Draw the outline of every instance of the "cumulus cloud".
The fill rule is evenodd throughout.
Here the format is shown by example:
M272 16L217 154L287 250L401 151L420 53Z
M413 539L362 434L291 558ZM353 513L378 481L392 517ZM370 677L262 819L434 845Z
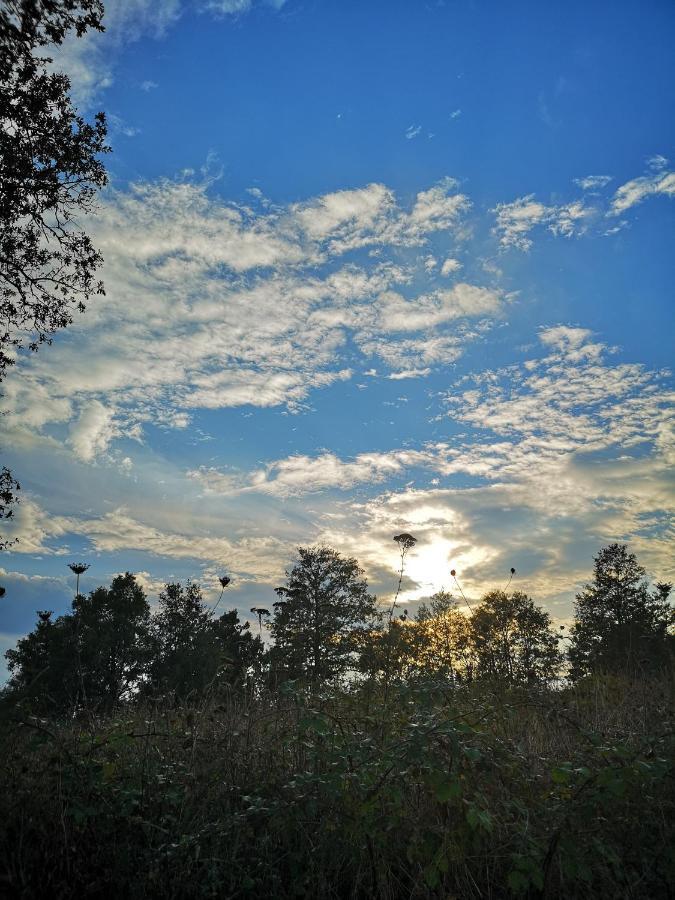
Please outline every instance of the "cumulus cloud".
M92 230L105 259L106 300L97 302L46 352L20 360L17 377L7 380L3 426L10 445L36 454L49 447L51 464L93 478L117 478L127 499L76 515L47 514L28 496L17 513L18 553L59 554L86 541L93 552L115 553L133 549L159 559L214 569L226 563L254 583L274 584L298 542L324 539L362 559L379 590L386 590L395 554L390 535L406 529L420 537L405 596L418 598L444 584L451 564L462 571L473 597L514 564L528 574L528 587L552 602L589 568L591 551L609 539L629 540L661 577L669 577L664 521L673 507L671 473L675 449L665 378L635 363L622 362L586 328L565 324L540 329L538 350L517 364L460 379L439 396L438 383L470 345L504 322L511 297L498 287L436 279L456 274L470 201L450 178L426 188L404 205L387 185L375 184L330 192L282 207L267 201L247 205L217 200L208 185L185 176L112 192ZM151 445L152 427L182 429L186 439L199 440L199 411L248 407L301 413L322 389L352 380L354 370L380 378L370 390L390 391L405 378L432 415L436 442L389 447L365 427L353 452L324 449L313 454L293 443L245 471L212 453L167 474L168 463ZM581 233L598 210L576 200L549 207L529 196L498 208L497 237L503 246L529 247L536 226L564 236ZM141 459L122 442L135 438ZM644 178L666 178L662 167ZM227 513L223 497L236 497ZM495 286L502 275L492 266Z
M205 0L201 4L201 9L215 14L220 16L237 15L249 11L252 5L252 0Z
M401 472L404 467L421 463L425 458L424 454L411 451L396 451L388 453L364 453L351 460L342 460L332 453L324 453L316 457L298 455L271 463L266 469L256 472L252 478L252 486L258 491L286 496L294 494L302 494L327 488L338 488L344 490L362 482L378 482Z
M441 587L454 588L448 569L456 568L470 600L501 581L515 564L524 587L543 603L569 602L569 587L587 576L595 549L610 540L628 540L656 577L673 578L666 523L675 508L673 402L664 374L621 360L586 328L562 323L539 331L539 350L517 364L464 377L441 396L443 415L463 428L452 438L397 449L364 451L346 457L327 449L316 454L298 453L271 460L250 471L208 465L189 470L186 481L204 494L200 505L189 499L173 508L140 501L137 508L67 516L46 514L31 498L20 507L15 527L22 540L18 552L62 554L72 539L85 539L96 553L114 553L132 549L162 560L183 560L211 568L224 565L255 583L273 585L292 554L298 538L284 531L288 515L302 517L302 541L323 540L361 559L375 589L387 595L397 557L390 537L403 529L419 539L411 557L402 602L414 602ZM249 521L240 526L246 537L213 529L220 498L237 496L231 505L242 517L242 502L259 505L261 537ZM320 503L325 492L343 491L343 502ZM361 484L370 492L358 501L348 493ZM99 431L82 427L91 447ZM187 493L178 480L174 488L177 498ZM94 406L93 423L107 418ZM186 516L183 507L204 509Z
M393 380L402 380L414 378L420 378L428 376L431 372L431 368L425 368L423 369L407 369L397 372L393 372L389 374L388 379Z
M456 567L468 596L476 598L491 586L502 583L511 565L516 566L526 589L548 604L565 601L564 613L569 613L569 586L586 578L596 548L609 541L629 541L655 577L670 579L674 573L668 542L675 536L662 526L675 512L673 403L675 397L659 372L649 372L638 364L612 363L609 348L595 341L587 329L556 325L539 333L544 354L503 370L480 372L447 394L448 415L473 429L469 440L459 444L444 442L423 448L425 468L440 475L443 486L389 491L373 499L354 503L326 524L321 538L359 556L377 582L384 584L396 565L390 536L403 529L418 537L419 558L412 558L402 602L416 601L441 587L454 588L449 570Z

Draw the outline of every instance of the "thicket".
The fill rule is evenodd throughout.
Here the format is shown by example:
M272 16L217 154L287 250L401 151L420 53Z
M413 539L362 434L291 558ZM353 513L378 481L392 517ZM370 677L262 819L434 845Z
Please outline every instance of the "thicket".
M362 898L585 897L669 898L675 878L672 825L675 803L673 783L672 616L665 584L649 590L636 559L618 544L598 553L593 579L578 596L575 622L568 640L554 633L546 613L522 592L492 591L467 616L446 593L437 594L412 618L378 610L357 564L326 548L304 548L273 608L254 607L259 628L267 617L276 641L268 650L233 610L217 618L204 607L197 585L168 585L154 614L131 574L74 601L72 613L54 620L44 611L35 630L8 654L13 673L1 705L3 770L0 779L0 881L7 896L93 897ZM604 618L594 616L602 599Z

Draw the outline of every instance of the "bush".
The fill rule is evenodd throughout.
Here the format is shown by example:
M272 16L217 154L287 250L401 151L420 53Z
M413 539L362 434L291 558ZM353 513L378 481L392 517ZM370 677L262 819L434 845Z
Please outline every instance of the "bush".
M551 897L667 897L675 874L668 823L674 818L672 721L668 717L667 683L589 681L563 691L514 687L496 692L478 684L451 689L447 682L389 689L386 706L373 687L313 696L288 682L278 696L206 701L191 707L136 706L110 719L55 724L10 713L2 731L4 769L0 807L5 890L11 896L243 897L407 898L544 896Z

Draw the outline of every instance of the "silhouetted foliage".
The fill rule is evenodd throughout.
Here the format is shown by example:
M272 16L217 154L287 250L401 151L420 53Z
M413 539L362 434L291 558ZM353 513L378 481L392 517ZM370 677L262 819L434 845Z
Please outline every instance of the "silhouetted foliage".
M18 502L18 497L17 493L20 489L20 485L12 475L8 468L3 466L0 472L0 523L8 520L12 518L14 513L14 508ZM4 538L0 534L0 550L5 550L15 542Z
M8 697L32 712L55 716L75 709L81 693L77 662L77 639L74 616L70 615L59 616L54 621L51 611L38 611L38 620L33 631L18 641L16 648L6 651L5 656L7 660L10 676L5 692Z
M178 583L170 583L160 595L159 607L151 622L151 641L152 651L143 692L155 695L169 695L181 701L192 695L199 696L208 688L215 689L224 685L241 686L245 681L249 669L255 665L263 650L262 641L250 634L248 623L241 623L235 610L213 619L203 601L200 586L190 582L185 587Z
M391 679L404 682L423 678L442 678L452 685L482 677L514 684L545 682L557 674L561 661L557 637L552 630L550 616L523 593L515 592L509 595L501 590L488 592L469 617L459 610L453 597L445 591L438 592L420 606L414 619L392 620L388 632L373 631L364 642L360 669L370 674L387 673L388 666Z
M73 602L82 702L97 711L107 711L116 707L120 701L133 695L145 673L150 651L149 638L150 610L145 593L131 573L114 577L110 588L98 587L86 597L79 594Z
M61 44L67 33L73 29L77 36L82 36L90 27L102 32L103 0L3 0L0 10L0 43L5 53L16 56L31 52L36 48L51 44ZM11 61L5 59L5 63L0 63L0 72L4 75Z
M406 615L392 619L386 630L374 629L362 636L359 671L372 677L383 678L394 683L414 682L420 679L446 679L452 684L464 678L470 679L472 670L472 654L470 620L457 609L455 600L448 592L440 591L433 595L427 604L422 602L413 620Z
M85 710L107 714L124 701L134 700L138 696L167 696L179 700L203 695L208 688L243 688L251 671L258 666L263 650L262 641L250 634L248 623L241 623L235 610L213 619L202 602L199 585L168 584L160 596L159 610L152 616L144 591L128 572L113 579L111 588L99 587L86 596L78 593L72 603L72 612L52 620L52 612L39 612L35 629L6 654L11 675L6 694L35 712L59 715Z
M263 669L262 643L233 610L215 619L196 584L167 584L154 617L133 575L117 576L111 585L74 598L71 613L53 620L50 611L39 612L35 630L6 655L13 675L0 710L0 850L3 888L9 896L229 897L328 898L546 897L552 900L585 900L590 897L670 898L673 879L672 820L675 813L673 724L669 679L637 668L626 676L604 674L547 687L560 658L547 614L522 592L491 591L466 616L443 590L421 605L416 616L378 617L358 564L325 547L303 548L274 606L271 680ZM615 544L598 554L596 580L580 597L599 589L633 619L646 600L641 568L625 549ZM653 625L667 604L668 585L658 586L651 597ZM367 679L343 676L358 654ZM260 620L267 607L253 607Z
M675 613L669 601L671 584L657 583L651 592L645 577L645 570L624 544L613 543L599 552L594 561L594 577L576 597L575 621L572 627L569 654L572 677L578 677L595 672L612 672L617 673L658 670L668 663L674 652L674 639L669 631L675 622Z
M275 604L271 628L274 644L270 652L271 663L276 678L305 678L314 688L343 674L354 660L359 634L370 625L376 616L375 598L369 593L363 571L355 559L343 557L330 547L298 548L299 560L287 576L286 585L276 589L281 601Z
M419 648L417 652L420 668L438 675L447 675L451 681L472 680L474 669L471 620L457 608L456 600L446 591L439 591L430 598L429 602L420 605L415 620L419 636L418 640Z
M91 125L76 112L69 97L70 83L67 76L47 70L47 60L33 55L41 45L61 43L70 26L81 32L100 21L101 8L99 3L14 3L4 9L0 31L0 224L0 380L27 338L33 350L71 322L73 309L84 310L86 300L94 293L103 293L103 285L94 275L102 260L86 233L75 227L76 216L92 211L95 192L106 184L107 176L99 156L107 151L105 116L99 112Z
M99 712L109 712L136 689L148 658L148 631L150 611L144 592L130 573L114 578L110 588L99 587L86 597L78 594L73 600L71 613L53 620L50 612L39 612L35 630L19 641L16 649L7 651L6 655L11 675L9 689L36 711L58 714L83 708Z
M14 364L16 352L27 345L32 351L50 340L53 333L71 323L74 310L84 311L89 296L105 292L95 273L102 260L87 234L78 227L78 216L92 211L95 192L107 183L107 175L99 156L107 152L105 114L97 113L92 124L85 121L71 104L69 78L49 70L50 57L40 55L47 45L60 45L71 30L80 37L89 28L102 30L103 4L98 0L4 0L0 6L0 383L4 380L7 368ZM4 467L0 484L0 521L11 513L18 485ZM8 544L0 538L0 549Z
M485 595L471 617L471 630L475 661L475 677L486 677L513 683L528 683L549 681L557 672L561 662L557 636L552 632L550 615L534 603L525 593L518 591L508 594L500 590L494 590Z

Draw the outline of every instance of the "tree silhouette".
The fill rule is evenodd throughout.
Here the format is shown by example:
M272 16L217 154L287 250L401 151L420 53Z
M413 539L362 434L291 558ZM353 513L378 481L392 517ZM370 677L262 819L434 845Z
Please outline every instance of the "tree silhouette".
M366 628L376 615L375 598L369 594L363 571L355 559L342 557L337 551L325 546L298 548L299 560L287 575L286 585L275 589L281 600L275 604L271 630L275 642L269 654L275 674L293 678L307 678L313 689L343 673L348 668L357 645L358 632Z
M473 672L473 659L471 649L471 620L458 610L456 600L447 591L439 591L430 598L429 603L420 604L415 619L417 635L417 644L416 657L420 668L426 672L447 676L452 681L471 679Z
M102 259L86 233L76 227L76 217L92 211L95 192L107 183L107 175L99 156L107 152L105 115L98 112L92 125L79 116L69 97L70 83L66 75L47 70L48 58L39 58L34 53L47 44L60 44L71 27L80 35L89 27L100 28L101 4L87 0L44 0L40 2L9 2L0 19L0 316L0 381L14 360L16 350L26 345L35 351L39 344L50 340L53 333L71 323L74 310L84 311L86 301L93 293L103 293L103 284L94 277Z
M486 594L471 616L470 623L476 675L516 683L531 683L551 679L557 672L561 661L557 635L552 631L550 615L534 603L525 593L518 591L508 594L501 590L493 590Z
M664 666L672 656L674 641L670 630L675 622L675 613L669 600L672 585L657 582L653 591L649 590L644 569L624 544L614 543L600 550L595 558L593 580L576 596L575 621L572 627L569 654L572 677L579 677L594 672L632 673L654 671Z
M35 629L5 654L10 672L9 692L35 710L57 714L72 712L83 707L100 712L109 712L136 690L144 672L148 657L148 630L150 611L144 592L130 573L114 577L110 588L100 587L90 593L88 597L78 594L73 600L71 613L53 620L51 611L39 611Z
M73 607L77 638L78 660L83 698L89 708L104 712L110 711L136 691L146 668L150 648L149 641L150 610L145 593L132 574L128 573L114 577L110 588L98 587L87 596L78 594L73 602Z
M28 710L41 714L59 715L73 710L77 707L78 697L80 693L77 660L77 645L75 623L72 615L61 616L53 621L51 610L38 611L38 619L33 631L19 640L15 648L7 650L5 654L10 676L5 692L12 701L21 703Z
M200 694L209 687L216 688L220 685L241 685L250 669L260 657L263 648L260 639L250 635L248 623L240 623L237 612L233 610L214 620L203 602L200 586L190 582L184 587L178 583L167 584L160 596L159 610L151 620L151 656L143 691L155 695L171 695L177 700Z
M102 31L103 6L100 0L4 0L0 9L0 384L21 348L36 350L58 330L71 324L74 310L84 311L89 296L105 292L95 273L102 260L87 234L78 228L78 216L92 211L95 193L107 183L107 175L99 156L107 152L105 115L99 112L92 123L85 122L71 103L69 78L48 68L51 58L39 55L44 47L61 44L71 30L79 37L91 28ZM0 520L8 518L17 500L18 484L5 467L0 478ZM0 549L10 542L0 539Z
M0 522L10 520L13 516L14 512L13 508L18 501L17 493L20 489L20 485L12 475L10 470L4 466L0 470ZM6 549L13 544L15 540L4 539L0 534L0 551Z

